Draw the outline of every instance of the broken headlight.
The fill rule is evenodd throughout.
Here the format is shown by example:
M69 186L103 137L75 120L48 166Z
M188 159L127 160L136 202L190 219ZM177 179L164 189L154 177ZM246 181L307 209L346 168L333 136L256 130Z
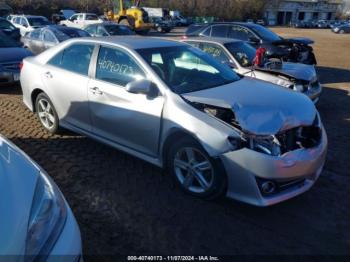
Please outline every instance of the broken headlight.
M281 154L281 150L279 141L274 136L270 136L268 137L252 137L248 139L249 143L249 148L255 151L267 154L273 156L277 156Z

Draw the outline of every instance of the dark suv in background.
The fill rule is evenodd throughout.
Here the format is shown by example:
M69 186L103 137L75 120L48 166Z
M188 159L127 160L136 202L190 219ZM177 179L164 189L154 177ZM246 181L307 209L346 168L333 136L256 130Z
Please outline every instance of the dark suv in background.
M17 41L19 41L21 36L20 33L19 29L15 27L12 23L5 19L0 17L0 31L1 31L6 35Z
M267 49L267 54L272 58L281 58L286 61L293 62L297 62L307 64L317 64L313 49L310 45L314 43L311 39L305 38L298 38L284 39L266 27L254 23L232 22L221 22L219 23L195 24L189 27L185 34L188 37L198 36L230 38L242 40L248 42L257 48L259 47L263 47Z

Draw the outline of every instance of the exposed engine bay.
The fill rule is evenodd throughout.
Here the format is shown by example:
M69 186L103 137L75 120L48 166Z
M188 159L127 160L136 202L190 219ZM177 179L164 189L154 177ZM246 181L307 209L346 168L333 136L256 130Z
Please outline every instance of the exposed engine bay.
M304 149L316 147L321 141L322 132L319 121L319 116L317 115L312 125L310 126L301 126L282 131L276 134L267 136L262 136L251 134L247 131L243 130L236 118L234 113L231 109L218 107L199 103L191 103L191 105L203 112L220 120L228 124L239 132L242 140L238 141L235 139L230 139L230 142L238 149L245 147L249 148L253 150L273 156L279 156L285 153L299 149Z

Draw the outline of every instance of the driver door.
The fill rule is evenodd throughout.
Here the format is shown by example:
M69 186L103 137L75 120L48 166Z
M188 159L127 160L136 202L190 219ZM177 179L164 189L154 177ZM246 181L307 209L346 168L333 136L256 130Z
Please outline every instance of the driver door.
M97 58L95 78L91 79L88 85L88 95L90 112L94 134L121 145L151 156L157 156L162 114L164 99L162 96L150 97L144 94L136 94L127 92L125 86L130 82L147 77L145 72L131 54L122 49L101 46Z

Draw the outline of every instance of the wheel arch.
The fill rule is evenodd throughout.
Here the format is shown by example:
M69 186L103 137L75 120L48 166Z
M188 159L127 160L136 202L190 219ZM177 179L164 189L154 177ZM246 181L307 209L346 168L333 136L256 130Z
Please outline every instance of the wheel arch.
M33 110L33 112L36 112L36 108L35 103L37 98L40 93L45 93L42 89L38 88L36 88L32 91L31 96L31 103Z
M168 156L169 150L173 142L185 137L189 138L195 141L200 145L201 145L206 152L210 155L208 151L205 147L195 135L191 133L186 130L179 128L173 128L168 134L163 143L162 142L161 155L161 161L163 165L164 168L167 168L167 162L166 160Z

